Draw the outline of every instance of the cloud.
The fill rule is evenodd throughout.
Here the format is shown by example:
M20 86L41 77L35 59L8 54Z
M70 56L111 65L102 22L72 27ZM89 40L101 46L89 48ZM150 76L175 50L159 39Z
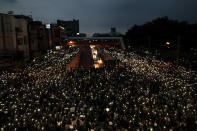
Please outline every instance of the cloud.
M11 3L17 3L17 0L0 0L0 2Z
M0 0L0 10L4 12L9 11L7 10L12 10L16 13L21 13L29 15L31 11L33 16L36 20L40 20L46 22L54 22L58 19L69 20L76 19L80 19L80 26L81 32L108 32L110 27L115 27L122 32L125 32L129 28L135 24L143 24L154 19L158 17L164 16L168 16L172 19L185 20L193 23L197 22L197 15L196 17L197 8L194 6L197 5L197 0L191 0L187 1L185 0L125 0Z

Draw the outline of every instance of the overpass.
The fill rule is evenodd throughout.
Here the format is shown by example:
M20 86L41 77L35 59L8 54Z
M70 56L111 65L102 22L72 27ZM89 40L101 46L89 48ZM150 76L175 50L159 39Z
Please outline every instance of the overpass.
M67 45L95 45L105 47L115 47L125 49L125 45L123 40L122 37L68 37L66 40L68 41Z

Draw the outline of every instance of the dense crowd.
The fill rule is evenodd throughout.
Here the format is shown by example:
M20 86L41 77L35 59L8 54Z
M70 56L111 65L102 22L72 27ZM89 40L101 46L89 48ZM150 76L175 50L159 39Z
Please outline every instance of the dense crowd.
M80 69L66 70L66 66L79 51L75 46L68 49L59 51L49 51L47 55L42 58L36 59L22 70L15 72L2 72L0 76L0 124L1 130L16 129L45 130L125 130L140 130L144 129L153 130L164 130L191 129L195 130L197 126L197 89L196 85L197 79L197 73L179 66L168 65L168 64L150 57L141 57L132 52L128 52L116 49L104 49L105 52L117 60L115 66L106 65L102 68L96 69L92 68L86 69Z

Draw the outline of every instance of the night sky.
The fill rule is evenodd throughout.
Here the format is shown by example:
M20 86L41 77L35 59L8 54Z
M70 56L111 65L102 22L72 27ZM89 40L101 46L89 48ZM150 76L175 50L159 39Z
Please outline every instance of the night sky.
M167 16L171 19L177 19L181 21L187 21L190 23L197 23L197 14L196 16L197 8L197 0L0 0L0 13L7 13L7 11L11 10L18 14L32 15L35 20L40 20L46 23L54 22L58 19L66 20L79 19L80 21L80 31L85 33L90 34L97 32L103 33L104 32L109 32L110 27L116 27L118 32L124 33L131 27L135 24L144 24L145 22L150 21L158 17Z

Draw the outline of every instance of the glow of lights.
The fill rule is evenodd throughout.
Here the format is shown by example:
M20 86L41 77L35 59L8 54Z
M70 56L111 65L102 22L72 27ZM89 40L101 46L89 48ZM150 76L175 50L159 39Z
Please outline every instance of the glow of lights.
M51 28L51 25L50 24L46 24L46 28L49 29Z
M70 46L71 45L75 43L74 41L69 41Z
M58 27L62 30L66 29L64 27L60 26Z
M97 55L98 54L96 49L95 51L94 49L94 54Z
M61 46L56 46L56 48L55 46L56 50L60 50L61 48Z
M67 126L61 122L66 118L72 123L72 118L75 118L81 121L90 116L90 113L93 113L93 117L98 115L99 105L90 104L91 101L100 98L102 93L108 108L104 108L104 112L110 115L110 116L114 114L114 118L107 118L107 124L118 127L117 120L126 118L131 123L136 122L141 124L136 129L146 125L150 130L159 125L160 121L154 121L153 115L169 123L167 127L159 126L170 130L172 119L178 122L171 126L186 126L186 118L193 115L195 117L196 111L195 99L196 93L194 87L197 79L196 76L196 72L180 66L169 65L165 62L147 57L143 57L138 55L133 52L127 52L116 49L106 49L103 51L121 62L126 62L126 65L123 69L118 66L114 68L98 70L84 70L82 76L77 70L67 71L65 67L79 52L79 48L75 47L71 47L65 50L59 50L55 53L51 49L42 59L37 58L29 65L19 72L13 72L4 71L0 73L0 86L1 90L0 97L0 112L6 114L8 122L2 123L2 130L12 127L16 128L20 125L26 125L30 123L37 129L44 130L44 125L47 124L52 123L61 128L75 128L75 125ZM89 87L88 92L80 91L83 81L90 82L88 78L96 75L97 80ZM152 93L150 96L151 91L150 87L153 82L158 84L159 93ZM9 85L10 80L20 84L20 88L16 88L17 86ZM141 120L137 118L140 113L149 115L145 121L143 115ZM70 107L75 107L74 113L71 115ZM98 68L100 65L98 59L94 61ZM41 116L39 120L32 116L37 115L38 114ZM95 117L95 121L90 123L93 125L98 124ZM114 106L113 102L121 106L119 107ZM180 111L181 120L177 117ZM77 97L78 101L76 102L73 96ZM136 89L136 94L131 92ZM193 122L197 123L196 118ZM95 49L91 50L93 54ZM43 99L43 96L49 95ZM163 100L168 101L163 103ZM40 102L44 103L44 107L41 103ZM131 84L136 82L138 84ZM108 86L107 88L102 88ZM110 97L115 95L115 97Z
M74 128L73 125L70 125L69 128L72 129Z
M61 126L62 124L62 122L57 122L57 126Z
M103 62L100 58L97 62L100 64L103 64Z
M93 58L94 60L98 58L97 57L96 55L93 55Z
M94 64L95 69L96 68L99 68L99 64Z
M95 45L90 45L91 50L92 49L95 48Z
M108 113L110 109L108 108L106 108L106 110Z
M114 124L110 121L109 124L111 126Z
M170 45L170 42L166 42L166 45Z

